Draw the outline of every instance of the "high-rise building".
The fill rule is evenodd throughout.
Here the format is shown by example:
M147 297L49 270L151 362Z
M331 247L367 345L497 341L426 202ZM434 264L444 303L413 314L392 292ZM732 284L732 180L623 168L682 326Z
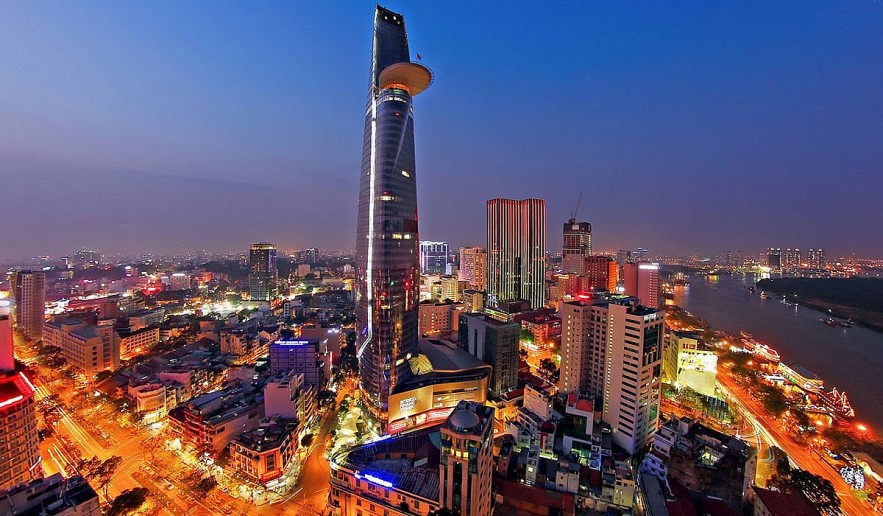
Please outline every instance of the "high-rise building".
M572 218L563 226L562 269L564 273L569 273L581 275L585 274L584 266L586 258L592 255L592 243L591 224L587 222L578 222Z
M649 444L657 427L660 396L664 325L664 312L627 302L615 302L608 305L606 320L607 345L605 361L605 383L603 412L602 419L613 428L613 442L632 454Z
M583 290L610 290L610 274L611 270L610 263L616 265L612 259L606 256L591 256L584 259L584 283L582 286ZM618 280L618 273L616 277Z
M389 395L410 373L407 357L415 353L418 339L418 313L420 274L414 133L413 97L426 89L432 81L432 73L421 64L411 63L404 17L378 5L375 12L371 68L365 124L358 215L356 251L356 346L363 399L370 413L384 430L388 419Z
M827 263L826 261L824 249L820 248L816 249L809 249L807 256L807 263L810 269L824 269Z
M439 501L442 506L451 509L454 514L480 516L491 514L491 507L493 460L493 434L494 408L471 402L464 401L459 403L450 416L441 427L440 482L440 492Z
M476 313L460 313L459 318L459 345L471 355L492 366L492 373L489 389L491 397L496 398L517 388L518 380L519 342L521 327L520 323L508 321L501 321L484 314Z
M631 252L631 257L634 262L646 261L649 255L648 249L640 247Z
M276 297L278 293L277 247L271 243L264 242L251 245L249 257L249 294L252 300L270 301Z
M14 300L13 321L16 328L28 339L37 341L42 338L45 308L45 273L38 271L23 270L13 272L10 278L11 295Z
M660 307L662 299L660 291L659 265L655 263L643 262L639 263L628 263L623 266L623 291L625 295L637 298L642 305L653 307Z
M638 305L634 299L624 299L612 301L601 299L581 299L560 304L560 316L562 321L561 364L559 385L561 392L583 394L603 402L603 418L614 430L614 442L631 453L648 444L658 423L658 414L663 340L663 312Z
M620 267L616 261L611 259L608 263L608 273L607 277L608 279L607 290L611 292L615 292L619 284L620 274Z
M626 264L633 262L632 257L632 252L629 250L618 250L617 253L616 260L619 266L622 267Z
M295 261L300 264L317 264L319 257L319 248L308 248L308 249L296 251L295 254Z
M787 248L782 256L782 267L786 269L795 269L800 267L801 265L802 254L799 248Z
M559 391L568 394L574 393L586 395L600 401L603 397L604 381L604 362L606 355L605 323L600 319L606 314L605 301L602 297L597 299L583 299L559 303L559 316L561 320L561 358L559 382Z
M11 304L9 300L4 299L0 299L0 371L10 371L15 369L13 336L13 332L11 316Z
M659 264L653 263L645 263L638 264L638 287L637 296L639 303L647 307L658 308L662 306L660 302L662 301L660 293Z
M447 242L441 241L421 241L419 245L420 253L420 265L422 274L431 275L442 275L446 274L449 261L449 247Z
M0 434L3 444L0 448L0 490L6 489L21 483L37 479L43 475L39 445L34 393L34 387L24 374L14 370L14 362L10 368L7 356L6 364L0 364ZM4 331L3 324L8 324L8 320L0 320L0 338L9 340L0 343L0 352L12 355L11 331Z
M484 247L477 246L475 247L466 247L460 248L460 256L459 279L470 283L470 288L474 290L485 291L487 287L487 253Z
M97 251L91 250L85 247L81 247L75 254L76 263L81 266L86 267L92 267L100 265L100 255Z
M514 200L510 199L492 199L487 202L488 291L490 304L520 299L528 301L532 309L543 307L545 303L545 202L541 199Z
M776 270L781 269L782 265L782 252L781 248L774 248L770 247L767 251L767 265L772 269Z

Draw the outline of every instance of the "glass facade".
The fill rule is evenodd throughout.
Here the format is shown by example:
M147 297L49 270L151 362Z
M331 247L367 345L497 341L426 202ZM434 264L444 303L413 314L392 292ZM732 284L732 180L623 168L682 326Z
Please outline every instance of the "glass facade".
M418 335L419 273L419 241L417 213L413 110L411 92L406 84L380 85L380 71L392 64L410 62L407 38L403 16L378 6L375 15L371 73L366 111L357 228L356 345L363 399L384 432L387 423L389 394L409 373L407 358L416 351Z

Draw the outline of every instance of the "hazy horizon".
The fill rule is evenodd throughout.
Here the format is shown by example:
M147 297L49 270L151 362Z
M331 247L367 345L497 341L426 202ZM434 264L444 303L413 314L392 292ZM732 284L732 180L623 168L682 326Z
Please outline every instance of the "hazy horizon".
M411 47L435 73L434 86L415 100L418 199L423 240L447 240L454 246L483 243L486 199L540 197L547 202L547 250L560 249L560 228L583 193L578 219L592 222L596 250L648 248L652 254L718 254L728 249L754 256L767 247L825 248L830 256L852 253L883 258L883 220L879 215L883 154L883 66L875 49L883 47L883 6L874 3L834 4L807 2L771 9L768 3L653 5L572 4L541 10L530 4L491 5L391 2L384 5L405 15ZM374 4L311 5L174 2L127 4L101 2L57 4L7 3L0 6L0 67L15 73L0 74L0 182L2 186L0 259L69 255L85 244L109 255L245 249L253 242L272 241L282 248L354 249L360 153Z

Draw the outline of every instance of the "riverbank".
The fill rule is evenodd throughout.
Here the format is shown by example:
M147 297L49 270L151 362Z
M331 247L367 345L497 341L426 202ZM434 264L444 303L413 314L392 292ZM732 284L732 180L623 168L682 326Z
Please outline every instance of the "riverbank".
M848 320L877 332L883 333L883 280L872 278L777 278L760 280L756 286L764 291L771 292L783 296L787 299L824 313Z

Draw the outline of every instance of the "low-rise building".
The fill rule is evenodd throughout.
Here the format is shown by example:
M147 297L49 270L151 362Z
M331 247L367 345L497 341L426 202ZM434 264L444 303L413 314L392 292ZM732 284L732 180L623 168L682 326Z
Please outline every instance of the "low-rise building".
M164 419L170 410L177 406L186 396L185 386L175 381L160 381L156 380L129 386L127 393L134 402L135 413L143 414L142 418L145 423L151 423Z
M116 370L119 366L120 356L119 337L111 325L94 326L89 324L84 320L64 318L44 323L44 343L60 348L67 363L89 377L100 371L107 370Z
M445 419L459 402L464 401L487 402L488 384L491 373L491 366L472 356L449 342L436 339L421 339L418 343L417 355L408 360L411 374L407 379L396 386L389 399L389 422L387 428L387 433L395 433L412 428L439 423Z
M298 425L296 420L281 418L277 416L262 421L257 428L244 432L233 440L230 446L230 462L234 468L253 481L265 485L282 477L287 469L291 466L294 455L298 447L297 431Z
M299 421L300 429L305 428L319 416L316 407L316 387L304 385L303 374L290 371L283 371L269 378L264 387L265 414L267 418L276 416Z
M704 396L713 397L717 396L715 390L717 370L717 354L713 349L702 342L698 334L688 332L668 331L665 336L667 341L663 358L662 371L663 381L679 388L687 387Z
M264 415L264 403L263 394L251 386L235 380L223 389L198 396L176 407L169 412L169 425L173 432L180 436L183 441L196 447L199 451L215 455L225 448L234 438L249 430L256 428Z
M737 510L741 508L749 495L749 486L753 484L756 470L756 449L739 439L722 433L687 419L677 420L678 436L669 451L668 464L668 478L679 483L691 491L719 498Z
M801 493L788 493L766 489L755 486L752 489L754 493L754 516L820 516L820 512Z
M78 475L65 479L59 472L45 478L41 478L25 483L20 484L7 490L0 490L0 514L19 516L100 516L102 513L97 493L86 481L83 477Z
M117 335L119 340L120 356L120 360L128 360L137 356L147 353L155 346L160 343L160 331L158 326L149 326L130 331L121 331L117 330Z

